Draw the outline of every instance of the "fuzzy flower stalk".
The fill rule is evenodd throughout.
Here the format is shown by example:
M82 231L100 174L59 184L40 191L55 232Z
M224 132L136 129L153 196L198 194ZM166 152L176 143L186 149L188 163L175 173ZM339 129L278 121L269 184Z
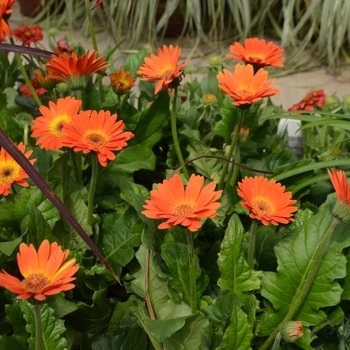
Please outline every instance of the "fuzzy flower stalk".
M190 273L190 304L193 315L197 312L196 281L195 254L192 233L198 230L202 225L200 219L217 217L217 210L220 205L217 201L221 195L222 191L214 191L216 183L212 182L203 187L204 177L192 174L185 189L180 176L176 174L168 180L164 180L162 184L158 184L158 189L150 191L151 199L146 201L145 208L142 212L146 217L154 219L168 219L157 227L160 229L166 229L177 225L181 225L187 228L186 232Z

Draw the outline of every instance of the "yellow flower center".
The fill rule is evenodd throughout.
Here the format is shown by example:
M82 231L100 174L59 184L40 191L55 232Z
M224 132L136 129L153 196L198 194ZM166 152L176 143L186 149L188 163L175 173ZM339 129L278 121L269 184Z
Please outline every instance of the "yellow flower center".
M107 144L108 143L108 139L104 133L94 131L87 134L83 137L85 143L89 146L95 148L101 148Z
M203 96L203 98L204 102L208 103L212 103L216 102L217 99L215 95L211 94L207 94Z
M70 122L71 120L71 118L69 116L65 115L60 115L51 122L50 125L49 129L51 133L58 137L62 137L66 135L62 130L65 123Z
M6 161L8 162L4 162L0 163L0 184L6 184L14 182L15 180L19 175L20 166L15 162L13 161Z
M38 293L45 287L50 283L46 276L40 273L33 273L30 275L22 281L21 282L22 287L27 291L33 293Z
M24 34L27 38L31 37L31 32L29 31L25 31Z
M260 56L249 56L248 58L249 62L255 63L259 63L258 64L262 62L264 59L264 57Z
M260 216L268 215L269 216L273 214L274 213L274 209L270 202L266 201L265 199L259 198L255 198L252 202L252 206L255 212Z
M173 213L175 216L183 218L187 218L189 215L194 213L195 211L195 207L191 204L185 203L181 203L183 204L180 204L174 208Z

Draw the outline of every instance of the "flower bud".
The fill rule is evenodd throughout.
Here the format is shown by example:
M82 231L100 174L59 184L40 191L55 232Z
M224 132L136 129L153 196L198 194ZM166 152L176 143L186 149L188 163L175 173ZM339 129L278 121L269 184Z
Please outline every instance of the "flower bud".
M298 321L289 321L283 325L280 332L283 339L288 342L292 343L303 336L302 326L302 322Z

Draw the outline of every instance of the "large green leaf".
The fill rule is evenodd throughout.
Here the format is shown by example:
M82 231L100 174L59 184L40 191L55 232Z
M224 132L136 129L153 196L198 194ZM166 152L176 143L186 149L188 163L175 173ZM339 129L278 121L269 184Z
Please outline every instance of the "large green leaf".
M11 195L2 199L0 202L0 226L5 227L17 226L28 214L30 206L33 206L38 208L42 214L45 220L50 225L51 230L59 218L59 212L38 188L33 186L28 188L23 188L18 195ZM60 195L60 190L58 187L58 195Z
M317 215L311 217L306 215L303 224L297 226L293 236L281 240L275 247L278 264L277 272L264 272L263 277L261 294L274 306L259 318L257 333L261 336L269 335L280 324L294 304L294 300L299 294L310 272L310 268L320 244L332 221L331 211L335 201L331 201L326 203ZM327 316L323 308L339 304L342 293L342 287L334 280L346 277L346 259L342 252L344 248L350 245L349 225L338 224L330 237L312 283L301 305L295 312L293 319L302 321L304 326L317 326L326 320Z
M164 350L182 350L186 349L190 350L198 349L201 343L201 333L202 329L209 325L209 319L198 314L187 318L184 326L169 338L165 339L163 343L164 347Z
M251 341L253 338L252 326L249 324L247 316L241 309L239 306L235 305L233 311L230 324L225 333L223 337L224 342L224 346L219 348L221 350L251 350Z
M244 229L238 217L235 213L230 219L227 229L226 229L224 238L221 244L221 252L218 260L218 264L221 272L221 276L217 284L223 289L235 293L243 300L248 296L248 292L260 288L259 272L250 269L245 259L243 249Z
M195 168L196 172L210 179L218 181L223 167L224 161L223 159L213 158L208 157L204 157L194 161L189 164ZM201 156L205 156L224 157L224 152L222 151L214 150L203 143L193 138L188 140L189 142L187 149L189 153L188 159L194 159Z
M64 249L68 249L78 251L85 251L87 248L87 246L83 240L69 224L65 221L61 220L55 226L53 232L54 235ZM87 220L87 207L82 197L81 191L76 191L66 200L65 204L68 209L72 214L88 235L92 235L92 229Z
M32 244L38 249L41 243L46 239L51 243L52 243L56 240L51 233L50 227L44 218L40 210L32 206L29 209L29 214L22 222L21 226L22 232L27 234L26 239L28 245Z
M6 305L5 307L5 311L13 328L13 333L12 338L15 338L17 341L22 347L27 348L28 345L27 341L29 337L29 334L26 330L26 322L24 318L23 319L23 314L21 310L21 307L19 303L11 305ZM5 346L4 349L6 349Z
M65 331L64 322L63 320L56 319L54 316L54 311L46 303L40 304L40 310L42 326L42 336L44 344L46 350L61 350L66 349L67 341L62 335ZM23 315L27 322L26 329L31 335L28 340L29 348L31 350L37 349L36 346L36 332L34 312L34 306L26 301L21 301L20 305Z
M146 292L145 287L146 275L147 261L149 262L148 281L148 292L155 316L155 318L160 320L177 318L178 317L187 316L191 314L191 309L185 302L176 302L169 297L166 275L161 271L154 258L155 257L155 253L146 249L142 244L136 254L136 256L141 268L132 275L136 278L129 283L125 283L126 291L137 294L145 300L146 298Z
M161 253L162 257L166 263L168 268L166 272L169 277L169 283L170 287L181 294L182 300L189 304L190 304L190 273L189 268L188 247L184 244L175 242L163 243L161 249ZM197 301L201 297L207 286L209 279L206 275L202 274L200 269L198 257L195 254L196 274L196 289Z
M137 247L140 243L140 238L132 232L133 225L136 223L137 215L132 216L128 211L126 216L116 213L105 215L102 220L102 243L101 250L105 257L112 267L119 265L125 266L129 262L131 261L134 256L134 247Z
M144 59L148 54L148 50L146 49L142 49L144 50L140 50L133 54L129 55L126 61L123 66L123 69L129 71L130 75L136 77L138 68L144 63Z

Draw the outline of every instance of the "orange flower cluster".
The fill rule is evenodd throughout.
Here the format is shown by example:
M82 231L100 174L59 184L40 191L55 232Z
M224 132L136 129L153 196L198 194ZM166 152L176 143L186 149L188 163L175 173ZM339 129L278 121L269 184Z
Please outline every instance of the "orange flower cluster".
M123 132L124 124L122 121L117 121L117 114L112 114L108 111L82 111L78 112L81 106L82 102L72 97L59 98L56 104L50 100L49 107L43 106L40 107L41 116L37 117L33 122L32 133L32 137L39 137L36 143L42 148L47 150L51 149L58 150L63 146L73 148L76 152L80 151L87 153L95 151L102 166L107 166L107 160L114 160L115 156L112 151L120 150L127 145L125 142L134 136L131 132Z
M35 91L38 96L39 97L44 95L49 91L43 87L40 81L44 79L40 70L37 70L36 69L34 78L30 80L31 84ZM29 88L27 84L24 84L19 90L21 94L26 96L29 97L33 97L32 93Z
M131 76L129 72L122 69L119 69L118 71L109 75L112 88L117 95L123 95L129 92L133 86L135 81L135 78Z
M166 45L163 45L163 49L159 48L157 50L157 55L151 54L151 57L145 57L145 62L136 73L145 77L141 80L157 81L155 89L155 95L162 89L165 91L172 87L172 83L177 79L180 79L181 75L183 75L183 68L188 62L188 61L178 64L180 57L181 53L181 49L178 45L174 48L171 44L168 48Z
M146 217L156 219L167 219L167 221L162 223L157 227L160 229L166 229L176 225L183 225L191 231L197 231L202 225L199 219L206 218L212 218L217 215L216 210L221 204L215 201L221 196L222 191L213 191L217 183L211 182L203 188L204 177L192 175L185 190L180 176L176 175L168 180L164 180L162 184L158 184L158 189L150 192L151 196L151 200L146 200L145 210L142 212Z
M238 183L238 187L237 194L245 201L241 203L242 206L250 211L250 217L259 220L265 225L273 224L274 225L278 225L279 223L286 224L293 220L292 215L297 209L297 207L292 205L297 201L291 199L292 193L290 192L285 192L285 186L283 186L272 179L270 181L262 176L257 176L253 177L245 177L242 181Z
M8 153L3 147L0 151L0 194L7 196L9 193L12 184L15 182L20 185L27 188L28 184L24 179L29 177L25 171L20 166ZM21 143L16 147L28 158L30 157L33 151L32 150L25 152L25 147L23 143ZM32 165L37 160L35 159L31 159L30 162Z
M0 1L0 42L4 41L7 35L8 37L12 37L10 29L8 25L7 20L12 11L11 7L15 1L16 0L4 0Z
M228 54L227 57L245 62L247 65L245 66L237 64L233 74L226 69L219 73L217 77L220 83L219 88L229 96L235 100L234 105L244 108L248 107L253 103L258 101L265 97L273 96L281 91L271 86L276 79L267 80L268 72L262 67L269 66L284 66L281 62L285 59L281 56L284 51L270 41L267 45L265 40L260 40L256 38L245 39L245 46L237 42L229 48L232 54Z
M0 287L5 288L18 295L16 299L27 299L33 296L35 300L43 301L48 296L73 289L76 286L71 282L76 279L73 276L80 267L75 264L76 259L71 259L65 262L70 250L62 251L61 247L55 242L51 244L47 240L43 240L37 252L32 244L28 246L24 243L21 244L17 256L17 262L19 270L24 279L20 280L16 277L11 275L4 271L0 273Z
M302 101L294 105L288 109L288 111L303 110L314 110L315 106L319 107L320 108L324 105L326 97L327 97L324 93L324 89L320 89L318 90L314 90L308 93L302 100Z
M17 40L18 41L22 41L23 45L26 46L30 46L31 43L37 42L42 40L43 36L41 27L37 24L36 24L31 27L30 27L25 23L23 27L24 28L15 28L13 31L13 35Z

